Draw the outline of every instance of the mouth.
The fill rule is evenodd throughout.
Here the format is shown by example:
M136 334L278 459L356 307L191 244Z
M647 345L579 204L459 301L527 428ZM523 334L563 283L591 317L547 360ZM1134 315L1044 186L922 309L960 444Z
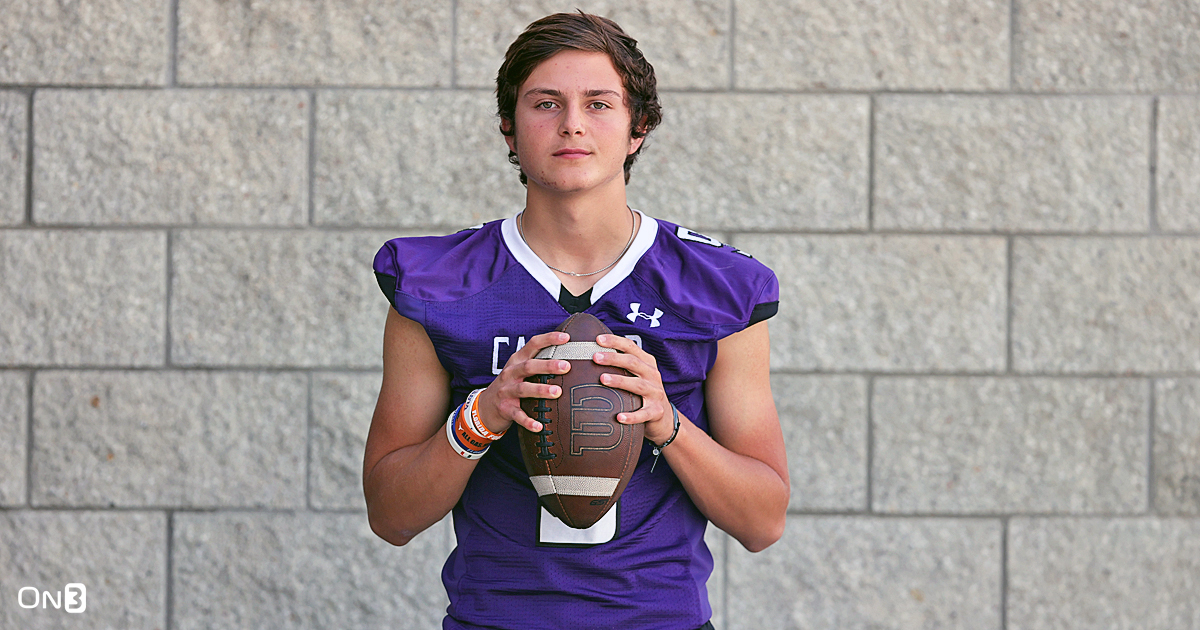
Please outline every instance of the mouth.
M585 157L591 153L583 149L573 148L568 148L557 151L551 155L558 157Z

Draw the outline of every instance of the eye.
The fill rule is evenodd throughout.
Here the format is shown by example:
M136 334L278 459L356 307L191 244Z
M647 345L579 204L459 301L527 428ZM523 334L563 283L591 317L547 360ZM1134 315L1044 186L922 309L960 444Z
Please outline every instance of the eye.
M551 101L544 101L535 105L535 109L549 110L555 107L557 105Z
M590 107L597 110L611 109L611 106L609 104L602 102L598 101L589 104L589 108Z

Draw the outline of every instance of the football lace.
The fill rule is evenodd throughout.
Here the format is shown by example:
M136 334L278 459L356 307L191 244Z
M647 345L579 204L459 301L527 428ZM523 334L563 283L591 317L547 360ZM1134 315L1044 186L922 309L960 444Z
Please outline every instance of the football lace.
M546 399L536 399L536 405L531 409L537 413L536 420L542 423L543 429L539 434L539 441L534 444L540 448L537 457L542 460L548 460L556 458L556 454L550 452L550 448L555 444L547 438L554 433L547 426L553 421L545 415L553 410L548 405ZM538 376L539 382L544 384L549 382L551 376L543 374Z

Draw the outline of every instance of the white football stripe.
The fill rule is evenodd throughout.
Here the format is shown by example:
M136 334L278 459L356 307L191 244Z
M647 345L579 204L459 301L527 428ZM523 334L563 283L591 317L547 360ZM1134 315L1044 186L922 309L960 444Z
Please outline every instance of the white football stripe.
M539 475L530 477L532 483L539 496L554 494L566 496L586 496L609 497L614 493L621 479L615 478L596 477L586 476Z
M603 347L594 342L578 342L572 341L561 345L547 347L538 352L535 358L542 359L583 360L591 359L596 352L603 352L612 353L617 351L615 349Z

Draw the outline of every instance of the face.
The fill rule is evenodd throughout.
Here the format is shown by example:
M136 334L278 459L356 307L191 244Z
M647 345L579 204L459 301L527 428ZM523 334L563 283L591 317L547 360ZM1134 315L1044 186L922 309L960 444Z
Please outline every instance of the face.
M623 165L626 157L641 147L642 139L630 138L631 115L624 103L625 94L621 79L608 56L603 53L567 50L555 55L538 65L519 88L515 112L515 135L505 137L511 149L516 152L530 189L539 188L551 193L579 193L609 186L624 185Z

